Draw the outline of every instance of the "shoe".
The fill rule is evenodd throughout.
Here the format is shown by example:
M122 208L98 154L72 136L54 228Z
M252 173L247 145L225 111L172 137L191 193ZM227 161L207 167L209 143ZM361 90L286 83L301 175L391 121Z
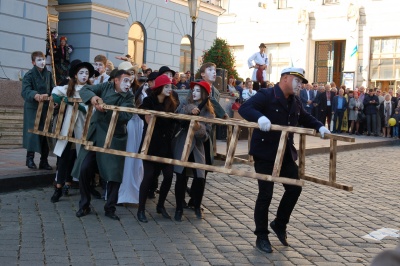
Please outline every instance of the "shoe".
M137 218L140 222L144 223L148 223L148 221L145 214L145 213L144 209L143 211L138 211L137 214Z
M179 222L183 222L182 221L183 210L176 210L175 215L174 217L175 221Z
M204 218L202 209L200 208L196 208L194 209L195 213L195 214L198 219L202 219Z
M148 199L152 199L156 198L155 192L149 192L148 195Z
M37 167L35 163L34 162L34 158L32 157L27 157L26 160L26 166L31 169L37 169Z
M156 209L157 213L162 214L163 217L167 219L171 219L171 217L167 212L164 206L159 206L157 205Z
M358 132L356 132L356 135L359 136L361 134Z
M90 186L90 192L93 197L97 199L101 199L102 197L101 193L96 190L94 186Z
M76 215L78 218L81 217L88 215L91 211L91 209L89 208L85 208L83 209L79 209L77 213L76 211Z
M277 236L281 243L285 246L289 246L288 242L287 241L287 235L286 230L282 230L278 229L275 223L275 221L272 221L270 224L271 227Z
M367 136L370 136L372 134L368 133L367 132Z
M273 252L270 241L269 241L268 237L264 238L257 237L256 242L256 246L260 251L268 253L272 253Z
M118 220L118 221L120 220L119 216L116 215L115 212L109 211L108 213L106 210L105 215L105 216L110 218L114 220Z
M194 203L192 198L190 198L187 204L187 208L194 208Z
M39 169L49 170L53 170L53 169L49 164L47 160L41 160L39 164Z
M56 188L52 197L51 198L51 202L53 203L58 202L63 193L62 188Z
M68 185L64 185L62 189L62 192L63 196L69 196L69 192L70 186Z

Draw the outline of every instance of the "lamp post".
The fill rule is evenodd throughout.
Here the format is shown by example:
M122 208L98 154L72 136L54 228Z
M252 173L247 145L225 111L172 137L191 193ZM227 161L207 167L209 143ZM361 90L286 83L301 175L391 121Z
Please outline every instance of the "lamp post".
M191 18L192 18L192 30L191 49L191 63L190 70L191 74L190 81L194 81L194 64L195 58L194 60L195 48L195 28L196 20L198 16L199 9L201 1L202 0L188 0L189 13Z

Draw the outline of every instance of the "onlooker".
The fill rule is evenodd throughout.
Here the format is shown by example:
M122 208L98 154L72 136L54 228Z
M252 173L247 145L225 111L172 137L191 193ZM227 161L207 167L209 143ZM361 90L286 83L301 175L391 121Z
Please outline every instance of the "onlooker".
M328 84L323 87L326 90L324 91L323 92L321 87L321 93L317 95L317 100L316 98L315 102L317 105L317 107L319 115L319 119L318 119L324 126L327 121L327 123L329 127L331 122L332 108L332 102L335 95L331 90L331 88L329 84Z
M377 110L376 106L380 105L379 104L379 100L378 97L374 95L374 91L373 89L369 89L369 94L365 96L363 103L367 121L367 134L369 137L372 133L376 136L378 136L377 130L376 128Z
M106 74L110 76L111 71L114 69L114 64L109 60L107 60L106 67Z
M152 74L152 70L153 69L149 68L145 70L144 73L144 74L147 78L151 72Z
M242 99L243 85L243 81L239 80L236 80L235 85L236 85L235 88L237 92L238 90L240 102L242 102L243 98Z
M100 75L94 78L93 83L93 85L95 85L103 83L108 81L109 77L110 76L106 74L106 71L107 57L103 55L97 55L94 59L94 68Z
M177 71L174 75L173 79L172 80L172 84L176 86L177 86L177 85L180 80L180 73L178 72Z
M335 96L333 100L332 108L333 122L333 129L332 133L341 133L342 131L342 122L344 114L344 113L347 109L347 102L345 97L343 97L344 93L344 89L340 89L339 91L339 95ZM338 119L338 125L337 123L336 125L337 121Z
M393 138L397 138L399 137L400 117L400 109L398 108L395 109L395 114L392 115L392 119L393 117L396 121L396 123L393 127Z
M252 81L247 81L246 83L246 87L243 89L242 94L243 102L247 101L249 99L257 93L254 89L253 91L253 83Z
M189 83L187 82L187 78L186 74L180 74L180 80L176 85L177 89L181 89L183 90L185 89L189 89Z
M312 103L314 99L314 94L312 90L312 85L310 84L303 84L305 85L305 89L301 90L300 93L300 99L304 108L308 113L312 114L312 111L313 107Z
M349 132L350 135L354 133L354 131L356 135L360 135L359 130L360 120L362 119L363 111L363 104L361 100L360 101L358 92L354 92L354 97L349 99L349 121L351 121ZM354 123L355 125L356 128L354 128Z
M191 75L191 73L188 69L185 73L186 75L187 81L190 81Z
M395 107L394 102L391 101L391 97L388 93L385 97L384 102L382 102L379 106L379 113L382 125L383 137L390 137L390 134L391 128L389 124L389 119L393 116Z
M381 95L381 90L377 88L374 88L375 94L378 97L379 101L379 106L378 104L377 108L379 114L379 109L380 105L384 100L384 96ZM382 130L382 126L381 122L382 120L379 116L379 119L377 119L377 130L378 134L382 135L381 134Z

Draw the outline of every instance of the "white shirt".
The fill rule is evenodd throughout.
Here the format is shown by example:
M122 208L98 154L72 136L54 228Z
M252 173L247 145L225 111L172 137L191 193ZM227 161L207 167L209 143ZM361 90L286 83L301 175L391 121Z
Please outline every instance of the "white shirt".
M251 93L250 90L246 88L244 89L243 89L242 93L242 97L245 102L247 100L256 94L257 92L254 90L253 89Z
M107 72L105 72L99 76L98 77L94 79L93 84L94 85L100 84L101 79L103 76L103 80L102 83L103 83L107 82L110 76L105 73Z

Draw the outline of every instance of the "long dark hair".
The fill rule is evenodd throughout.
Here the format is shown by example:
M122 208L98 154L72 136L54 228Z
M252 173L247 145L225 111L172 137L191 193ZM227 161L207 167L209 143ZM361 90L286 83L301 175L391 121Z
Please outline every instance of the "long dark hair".
M212 106L211 102L209 98L209 95L204 88L200 86L201 90L201 101L208 99L208 100L205 106L207 111L211 114L215 115L215 113L213 105ZM193 95L192 93L188 96L187 101L188 103L192 103L193 105L194 101L193 99Z
M173 95L173 91L171 89L171 93L167 98L166 96L163 103L164 107L164 111L167 112L175 112L175 111L177 107L177 102L174 97ZM153 96L156 97L160 94L162 93L164 86L159 87L151 91Z
M76 73L78 73L80 69L85 68L87 67L83 66L78 69L77 70L73 78L70 78L68 84L67 93L66 91L67 97L73 97L75 92L75 86L77 83L77 79L75 77ZM91 85L92 84L89 77L88 80L86 82L87 85Z

